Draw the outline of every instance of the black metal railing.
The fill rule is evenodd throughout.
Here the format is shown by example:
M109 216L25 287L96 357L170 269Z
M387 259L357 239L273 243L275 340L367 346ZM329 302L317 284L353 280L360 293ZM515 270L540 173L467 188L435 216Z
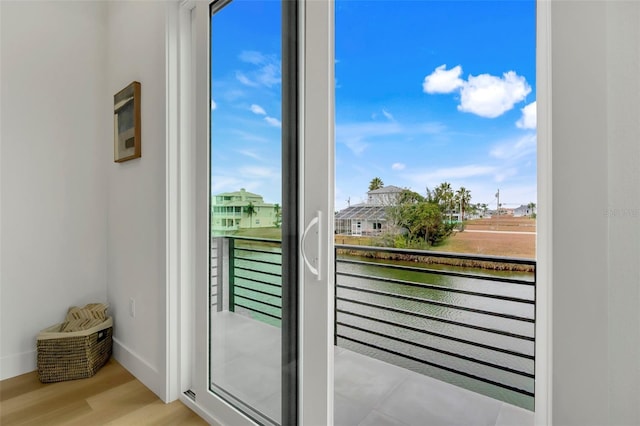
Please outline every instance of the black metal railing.
M533 407L535 368L535 312L536 260L361 246L335 245L335 344L455 384L465 379L464 387L528 408ZM281 321L281 254L279 241L251 238L230 237L228 241L229 252L229 311L242 311L256 319L279 326Z
M531 401L519 401L518 405L531 406L533 402L535 370L535 260L358 246L336 245L336 260L335 344L342 346L448 381L457 382L456 375L472 380L471 387L480 392L500 397L502 391L511 392ZM478 269L478 267L503 269Z
M277 240L242 237L229 237L228 241L229 247L229 311L244 310L250 313L252 317L270 324L280 326L282 315L282 264L281 243Z

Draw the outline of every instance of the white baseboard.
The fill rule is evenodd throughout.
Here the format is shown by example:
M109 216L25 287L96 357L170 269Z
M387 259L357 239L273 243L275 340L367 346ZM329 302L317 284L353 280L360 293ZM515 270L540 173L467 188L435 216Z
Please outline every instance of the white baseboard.
M153 366L136 353L122 343L117 339L113 337L113 357L126 369L153 392L161 399L166 402L167 398L164 376Z
M11 355L0 358L0 380L4 380L36 370L37 366L37 354L35 350Z

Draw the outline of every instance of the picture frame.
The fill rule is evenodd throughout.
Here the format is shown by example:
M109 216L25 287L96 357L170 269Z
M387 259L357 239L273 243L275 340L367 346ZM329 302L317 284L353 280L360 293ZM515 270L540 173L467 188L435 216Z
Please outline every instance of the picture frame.
M141 157L141 83L134 81L126 87L114 95L114 162L123 162Z

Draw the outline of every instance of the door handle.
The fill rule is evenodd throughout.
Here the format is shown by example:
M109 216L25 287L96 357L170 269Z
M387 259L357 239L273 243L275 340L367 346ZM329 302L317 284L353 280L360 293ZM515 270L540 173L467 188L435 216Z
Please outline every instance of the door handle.
M316 276L316 281L321 281L321 257L322 253L321 248L322 248L321 239L321 221L322 215L321 211L317 211L316 216L310 220L303 233L301 241L301 249L302 257L307 267L312 274ZM306 239L310 232L310 231L314 226L316 227L317 241L317 250L316 257L312 260L315 260L316 266L315 268L308 258L305 249L305 245Z

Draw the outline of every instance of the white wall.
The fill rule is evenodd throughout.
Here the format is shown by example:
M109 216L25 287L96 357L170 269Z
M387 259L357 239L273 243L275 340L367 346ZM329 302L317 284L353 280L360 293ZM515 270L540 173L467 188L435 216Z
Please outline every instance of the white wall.
M107 299L115 322L114 349L115 357L158 395L166 398L166 335L165 152L165 38L166 2L1 2L1 164L0 379L35 370L35 336L39 330L61 320L69 305ZM113 94L135 80L142 82L142 158L120 164L113 163ZM129 316L129 298L136 300L136 318Z
M552 98L553 252L552 383L553 425L640 425L640 95L640 4L636 2L559 1L552 3ZM587 204L589 208L576 210L575 206Z
M107 170L108 188L108 280L107 295L116 319L114 351L116 358L159 396L166 399L166 212L166 121L165 27L167 3L158 1L148 2L133 1L129 2L108 2L107 57L108 92L114 94L135 79L141 83L142 105L142 158L119 164L110 163ZM136 310L135 317L129 315L129 301L135 299Z
M0 6L0 92L0 212L0 380L34 370L36 338L38 331L62 320L68 307L106 299L107 279L107 186L106 165L111 155L111 121L102 118L112 115L106 91L105 33L106 23L105 4L89 2L15 2L1 1Z
M608 177L608 234L609 239L608 298L608 353L609 425L640 424L640 2L615 3L607 4L607 101L608 123L607 133Z

